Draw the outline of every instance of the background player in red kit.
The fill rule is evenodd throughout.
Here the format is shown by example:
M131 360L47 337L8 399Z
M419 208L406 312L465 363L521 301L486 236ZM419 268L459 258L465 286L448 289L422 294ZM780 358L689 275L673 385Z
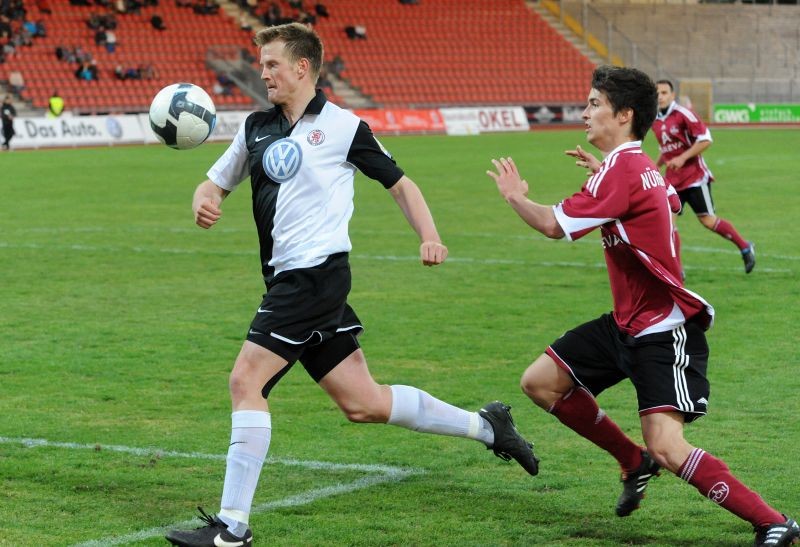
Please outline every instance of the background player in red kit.
M622 468L623 491L616 504L616 514L624 518L638 507L650 479L663 467L693 485L700 493L756 527L756 546L789 545L800 536L798 524L766 504L761 497L736 479L723 462L684 440L684 424L705 414L710 390L706 375L708 351L704 331L712 325L714 310L703 298L683 287L679 262L672 241L672 217L667 186L654 163L642 152L641 141L652 124L657 108L656 86L646 74L631 68L600 67L595 70L587 106L583 113L588 141L605 156L602 163L580 149L567 152L595 171L579 191L552 208L527 199L528 187L511 158L492 160L497 171L487 171L508 203L527 224L550 238L576 240L599 227L614 301L614 311L570 330L548 347L523 374L520 386L533 402L558 418L561 422L615 457ZM599 408L595 396L628 377L636 389L645 448L638 446Z
M733 242L740 250L744 262L745 272L750 273L755 265L754 244L743 239L731 223L715 215L711 189L711 183L714 179L701 154L712 145L711 132L694 112L676 102L673 84L668 80L658 80L657 85L659 112L653 124L653 132L659 145L660 155L657 162L658 166L665 165L664 177L677 191L682 204L689 203L701 224L708 229ZM676 244L679 248L680 241L676 230L675 234Z

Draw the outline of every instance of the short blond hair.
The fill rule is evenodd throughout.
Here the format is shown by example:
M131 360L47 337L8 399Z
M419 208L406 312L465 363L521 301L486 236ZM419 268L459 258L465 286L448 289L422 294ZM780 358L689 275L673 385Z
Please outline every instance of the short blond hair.
M313 29L299 23L294 22L286 24L267 27L257 32L254 38L254 43L260 48L275 41L282 41L285 45L285 50L291 62L296 62L303 58L308 59L312 73L318 78L322 67L323 57L323 45L321 39Z

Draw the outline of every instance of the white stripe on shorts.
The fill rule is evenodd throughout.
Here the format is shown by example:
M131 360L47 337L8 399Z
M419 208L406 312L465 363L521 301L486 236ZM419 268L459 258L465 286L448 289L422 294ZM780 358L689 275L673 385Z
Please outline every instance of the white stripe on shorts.
M679 410L686 412L694 412L694 406L689 391L685 371L689 364L689 356L685 354L686 336L687 338L685 327L682 325L673 330L673 346L675 353L675 359L673 369L674 386Z

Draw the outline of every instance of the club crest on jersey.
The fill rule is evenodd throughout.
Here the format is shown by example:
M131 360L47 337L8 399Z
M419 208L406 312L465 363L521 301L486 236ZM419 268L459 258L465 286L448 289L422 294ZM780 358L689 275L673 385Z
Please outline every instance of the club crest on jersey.
M264 170L269 177L277 183L281 183L290 179L296 175L302 162L302 151L299 145L290 139L286 138L275 141L267 148L262 157L262 163Z
M307 138L308 143L313 146L317 146L323 143L325 139L325 135L320 129L315 129L308 133Z

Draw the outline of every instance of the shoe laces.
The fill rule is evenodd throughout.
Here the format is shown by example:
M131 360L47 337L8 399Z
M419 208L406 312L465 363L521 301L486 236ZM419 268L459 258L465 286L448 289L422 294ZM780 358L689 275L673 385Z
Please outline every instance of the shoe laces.
M201 515L199 519L207 524L198 528L211 527L217 527L221 526L221 523L215 514L210 515L205 512L201 506L196 506Z

